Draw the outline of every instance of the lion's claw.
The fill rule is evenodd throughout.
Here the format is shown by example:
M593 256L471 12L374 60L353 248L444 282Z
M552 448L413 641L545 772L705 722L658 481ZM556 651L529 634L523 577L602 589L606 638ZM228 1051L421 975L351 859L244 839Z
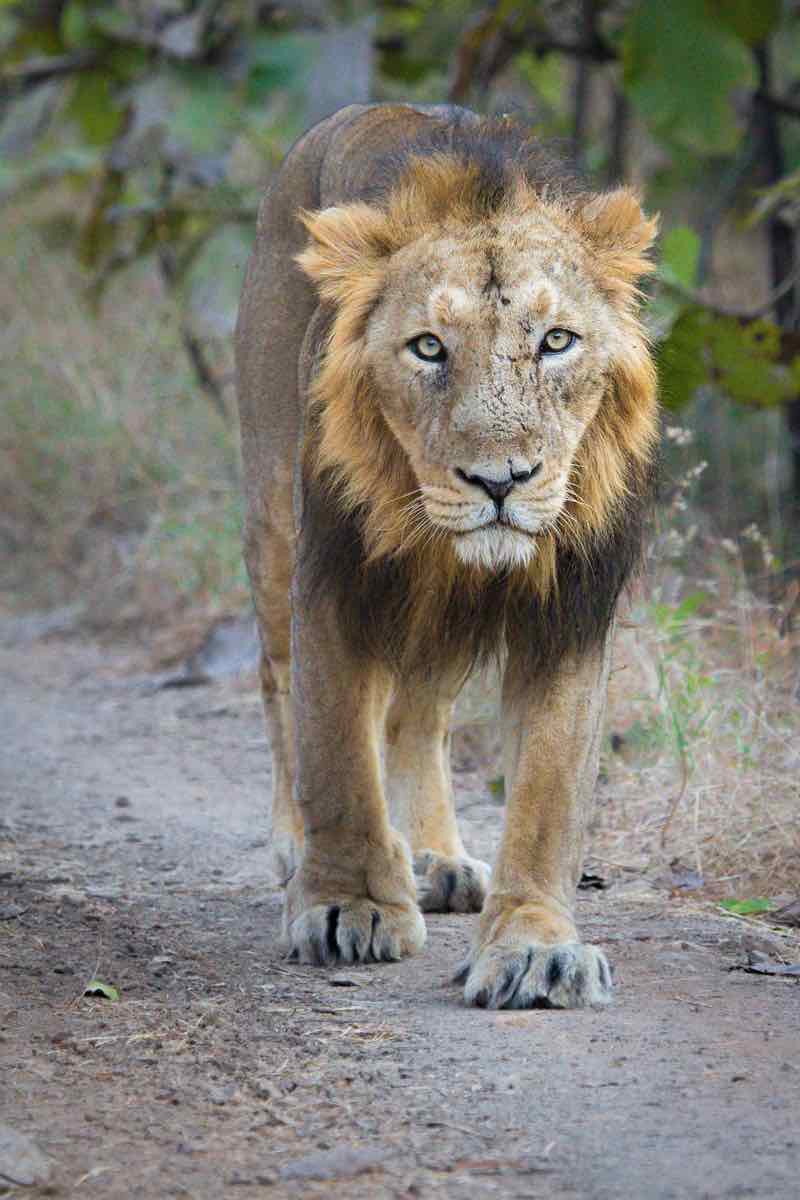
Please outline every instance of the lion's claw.
M464 998L467 1003L485 1008L527 1009L540 1007L571 1008L610 1003L612 996L612 981L610 968L603 952L597 947L576 942L545 946L533 945L518 949L491 945L477 955L474 962L462 964L456 977L457 982L465 982Z
M466 856L450 857L428 850L416 854L414 862L419 907L425 912L480 912L488 889L491 869L486 863Z
M426 933L423 919L418 909L376 903L367 898L315 905L304 912L291 923L287 936L289 957L304 963L327 965L342 962L349 963L396 960L420 950L424 944Z

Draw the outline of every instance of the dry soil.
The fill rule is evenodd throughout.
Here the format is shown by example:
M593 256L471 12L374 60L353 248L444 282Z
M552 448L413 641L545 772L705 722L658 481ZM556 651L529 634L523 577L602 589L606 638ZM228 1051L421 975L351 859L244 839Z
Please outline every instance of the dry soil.
M276 948L280 895L269 878L266 818L268 755L257 695L239 683L157 691L135 682L126 656L76 640L27 641L11 636L0 656L0 1190L96 1197L451 1197L653 1198L792 1197L800 1195L800 989L797 982L733 970L753 947L798 962L798 943L689 900L630 883L579 900L582 931L606 949L616 968L617 1001L609 1011L500 1013L467 1009L449 978L468 942L473 917L430 916L428 947L418 959L337 972L291 965ZM468 758L457 780L468 849L487 858L498 838L503 808L487 789L481 763ZM117 987L119 1000L83 996L91 978Z

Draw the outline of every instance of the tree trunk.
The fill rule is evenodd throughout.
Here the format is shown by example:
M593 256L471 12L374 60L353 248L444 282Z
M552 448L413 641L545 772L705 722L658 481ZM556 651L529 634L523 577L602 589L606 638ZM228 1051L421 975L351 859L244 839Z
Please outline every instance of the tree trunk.
M585 146L588 128L589 106L592 68L591 49L595 42L596 0L581 0L581 10L579 44L584 48L584 52L576 59L573 117L573 143L575 159L579 166L584 166Z
M776 111L760 98L771 95L772 76L769 48L766 42L754 48L759 74L759 89L754 98L754 121L753 136L760 151L758 167L761 185L769 186L779 181L785 173L785 164ZM774 289L797 271L797 260L794 229L778 214L770 218L767 228L771 285ZM796 397L786 404L786 418L792 466L792 515L794 525L800 513L800 397ZM775 319L784 330L791 331L797 329L797 310L798 288L794 287L783 294L775 303Z

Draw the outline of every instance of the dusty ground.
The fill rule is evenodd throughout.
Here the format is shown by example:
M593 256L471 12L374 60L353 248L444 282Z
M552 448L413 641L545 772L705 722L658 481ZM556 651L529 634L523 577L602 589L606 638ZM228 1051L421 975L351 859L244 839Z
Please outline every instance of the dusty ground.
M0 658L0 1170L17 1178L42 1178L48 1167L15 1133L36 1139L60 1194L99 1197L486 1197L790 1197L800 1191L800 992L798 982L731 971L749 942L798 961L798 938L781 941L707 907L630 884L580 900L582 930L606 948L616 967L619 999L610 1011L493 1013L465 1009L449 976L468 940L472 918L432 916L425 954L400 964L337 973L287 964L275 949L280 899L268 878L265 813L268 761L260 711L253 692L231 684L153 692L132 684L125 658L73 640L7 645ZM499 832L501 809L478 763L457 775L467 843L472 852L487 857ZM118 987L119 1002L83 997L84 986L93 976Z

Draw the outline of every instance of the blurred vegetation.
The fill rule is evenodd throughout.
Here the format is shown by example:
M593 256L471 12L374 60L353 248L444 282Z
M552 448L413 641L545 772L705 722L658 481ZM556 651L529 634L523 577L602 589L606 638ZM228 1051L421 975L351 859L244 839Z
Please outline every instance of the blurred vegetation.
M0 193L7 215L0 238L10 275L0 298L11 377L1 438L11 444L12 475L0 487L4 510L0 534L13 550L29 540L82 564L90 534L106 521L120 545L179 564L174 591L200 592L223 604L241 595L241 575L234 567L236 454L232 432L230 336L260 193L293 139L310 123L352 100L455 101L487 112L519 112L545 138L560 138L597 187L629 180L663 216L661 263L648 297L648 320L658 354L664 404L690 427L709 468L698 482L700 524L732 537L756 520L784 565L797 552L800 493L800 299L796 237L800 200L800 4L795 0L479 0L382 0L0 0Z

